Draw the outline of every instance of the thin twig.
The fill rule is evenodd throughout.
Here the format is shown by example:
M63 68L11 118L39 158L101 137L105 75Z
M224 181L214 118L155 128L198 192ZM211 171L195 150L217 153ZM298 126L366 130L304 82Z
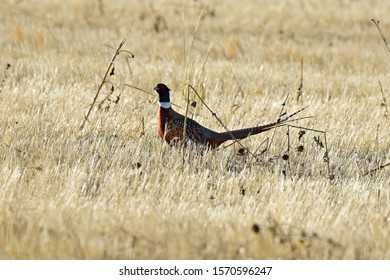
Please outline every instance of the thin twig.
M378 167L363 174L363 176L369 175L374 173L388 166L390 166L390 161L389 163L382 165L381 165Z
M187 123L188 110L190 101L189 96L189 87L187 87L187 93L186 108L184 121L183 130L183 142L184 140L183 150L184 150L186 146L185 143L187 135L186 131ZM183 163L184 161L184 152L183 154Z
M182 2L182 8L181 6L182 12L182 27L183 45L183 73L184 77L183 77L184 79L186 74L185 72L187 71L185 71L187 63L186 60L186 39L185 24L185 20L184 7Z
M114 65L114 62L116 58L120 53L120 51L122 47L126 41L126 37L124 38L123 38L118 47L109 64L101 82L99 85L98 89L94 97L92 104L91 104L87 113L85 116L81 126L80 129L83 129L85 125L88 120L90 114L96 102L104 84L107 82L107 77L112 69Z
M190 84L188 84L188 87L192 89L196 94L206 108L211 112L212 116L216 118L217 120L227 132L229 132L232 137L233 140L237 141L238 144L240 144L240 146L246 150L253 156L254 156L254 154L250 152L250 150L242 144L241 144L240 140L236 139L229 129L227 127L217 115L214 111L211 110L211 109L205 102L202 98L197 92L195 88Z
M390 47L384 34L379 25L379 20L372 19L373 22L376 26L380 34L380 35L386 46L388 51L390 52Z
M134 86L129 84L124 83L124 84L121 85L124 86L128 87L141 91L150 95L154 95L154 94L150 92L139 87Z
M282 156L283 160L287 160L288 166L288 171L291 171L290 156L290 127L288 124L287 129L287 145L288 145L286 153ZM287 169L285 164L284 169L284 175L286 178L287 174ZM297 173L298 175L298 172Z
M103 100L99 103L98 107L100 108L103 106L103 102L104 104L106 100L111 100L109 99L110 97L113 93L115 89L115 88L114 84L110 81L107 81L104 83L111 84L110 92L109 92Z
M300 129L310 131L316 132L324 134L325 153L325 154L323 157L324 161L327 163L327 167L328 175L329 179L332 180L334 179L334 174L331 174L330 165L329 152L327 143L326 132L322 130L313 129L300 126L292 125L288 124L290 125L287 126Z
M290 152L290 126L287 126L287 128L288 132L287 130L288 142L287 140L288 143L287 153L289 156Z
M385 118L388 118L389 117L389 113L387 104L386 100L382 86L381 82L379 81L378 80L380 88L380 89L382 96L383 102L382 100L381 106L385 108L385 112L384 114Z
M4 76L1 82L0 83L0 93L2 92L4 85L5 82L8 77L7 72L9 68L10 70L11 64L7 63L3 71L3 74Z
M300 80L300 84L297 90L297 101L299 101L301 96L302 96L303 92L303 56L301 59L301 71L300 76L301 74Z
M138 87L128 84L125 83L120 86L124 86L132 88L148 94L154 96L154 94L146 90L139 87ZM182 107L172 102L171 101L171 105L175 106L181 109L183 109Z
M301 126L291 125L289 124L290 127L292 127L305 130L310 131L321 133L325 133L325 131L315 129L303 127Z
M195 27L194 34L193 32L192 40L188 56L188 58L190 58L192 53L193 48L196 36L199 26L201 19L203 15L203 10L201 10L199 15L197 23Z
M287 93L287 94L283 103L282 102L282 107L280 112L279 115L278 122L282 116L286 114L283 112L288 98L290 94L291 93ZM276 132L276 130L274 130L271 137L267 147L266 154L267 154L270 149L271 146Z
M332 180L334 179L334 175L332 173L331 175L330 167L330 163L328 147L327 142L326 133L324 130L323 134L324 132L324 138L326 153L324 156L324 161L325 159L327 164L328 176L331 181Z
M263 141L254 152L255 155L257 155L257 152L263 144L267 143L268 145L269 138L267 138L264 140ZM262 150L260 154L264 154L262 153L266 152L267 148L267 146L263 151Z

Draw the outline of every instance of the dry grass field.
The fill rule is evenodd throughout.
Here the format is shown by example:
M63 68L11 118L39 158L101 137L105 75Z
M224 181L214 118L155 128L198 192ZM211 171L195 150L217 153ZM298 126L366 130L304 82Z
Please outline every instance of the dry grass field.
M378 19L384 33L390 38L390 2L369 0L283 1L179 1L15 0L3 0L0 6L0 259L390 259L390 166L374 170L390 162L390 117L386 111L390 109L390 56L371 18ZM330 173L325 159L324 134L320 132L283 127L240 141L251 153L241 153L239 143L214 151L202 152L191 146L181 149L165 145L157 133L158 96L152 89L160 81L170 86L174 109L184 114L186 106L186 86L189 82L230 130L276 121L279 116L284 99L290 94L284 109L289 113L307 107L298 117L315 116L291 124L326 132ZM122 49L134 54L135 58L127 58L125 51L116 58L114 75L110 76L97 100L99 105L113 84L115 91L101 106L95 105L83 130L80 127L116 48L124 36L128 39ZM196 101L196 107L190 106L189 115L205 126L218 131L225 130L192 91L189 99ZM303 83L301 89L301 60L303 59Z

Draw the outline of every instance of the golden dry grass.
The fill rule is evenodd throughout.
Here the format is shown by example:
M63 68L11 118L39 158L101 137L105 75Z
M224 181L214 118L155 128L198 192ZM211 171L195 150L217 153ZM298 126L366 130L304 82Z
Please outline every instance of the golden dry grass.
M0 75L3 85L0 96L0 259L249 259L390 259L390 167L385 168L366 177L364 173L390 161L389 119L385 117L378 81L382 83L385 95L390 100L389 55L370 18L381 20L381 27L390 37L389 2L383 1L251 1L189 1L170 1L0 1L0 65L3 70L8 62L12 67ZM324 135L308 131L301 141L305 148L304 153L297 152L299 129L290 129L290 168L283 174L287 162L281 158L287 148L286 128L277 129L269 152L256 158L236 155L238 145L201 155L191 148L184 152L163 144L156 131L157 97L124 86L113 94L121 97L117 105L111 102L106 110L94 110L84 130L78 130L114 51L103 44L116 47L129 30L125 48L135 54L128 69L124 55L116 59L115 84L126 83L151 91L157 82L167 83L172 90L172 101L182 107L176 110L185 113L184 87L190 81L229 128L238 128L275 121L286 94L291 93L287 106L288 113L308 105L305 115L316 115L314 119L300 121L298 125L327 131L332 180L328 180L326 165L323 161L324 150L315 144L312 137ZM191 113L199 122L215 130L223 130L198 99L198 105ZM273 135L272 131L241 141L252 151ZM298 103L296 96L300 80L300 57L304 59L303 96ZM203 11L192 47L192 42L202 7Z

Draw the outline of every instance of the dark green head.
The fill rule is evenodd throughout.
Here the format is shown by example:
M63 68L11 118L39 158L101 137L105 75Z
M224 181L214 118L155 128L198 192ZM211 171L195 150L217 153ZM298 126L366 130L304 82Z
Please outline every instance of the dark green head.
M170 102L170 90L166 85L162 83L158 83L154 89L159 95L159 100L160 104L162 101L163 103Z

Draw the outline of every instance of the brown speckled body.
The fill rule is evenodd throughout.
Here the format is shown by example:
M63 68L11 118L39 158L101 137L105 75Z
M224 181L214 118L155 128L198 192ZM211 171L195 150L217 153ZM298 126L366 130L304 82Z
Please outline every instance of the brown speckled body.
M171 108L164 108L160 106L158 113L158 133L169 145L174 138L183 139L184 120L184 116L178 113ZM220 143L215 139L218 139L218 133L210 130L202 126L191 118L187 118L186 133L188 138L197 144L208 146L212 148L217 147Z

